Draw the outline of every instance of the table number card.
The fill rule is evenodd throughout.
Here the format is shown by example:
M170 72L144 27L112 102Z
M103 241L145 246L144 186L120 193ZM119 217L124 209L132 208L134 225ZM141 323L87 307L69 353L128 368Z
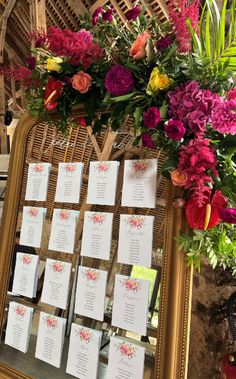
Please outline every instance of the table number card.
M144 370L145 348L134 344L129 342L129 341L114 337L110 337L109 357L107 374L107 378L126 379L143 379Z
M70 277L72 265L71 263L64 262L56 260L51 259L47 259L46 262L45 275L42 293L41 301L44 303L49 304L62 309L66 309L69 289Z
M25 199L29 201L46 201L49 177L51 167L51 163L31 163L29 165L27 182L26 193Z
M17 253L15 269L14 274L13 287L12 289L13 293L27 297L31 298L36 297L36 293L38 280L39 264L39 256L21 253Z
M112 316L112 325L122 328L141 335L146 335L147 322L148 310L149 288L149 281L139 279L121 275L116 275L115 280L114 296Z
M49 250L53 250L66 253L73 253L74 249L75 239L76 228L79 215L79 211L63 209L54 209L52 222L51 231L49 242Z
M84 267L80 266L79 268L77 286L76 292L75 307L75 313L81 315L92 318L98 320L103 321L104 317L104 312L105 300L107 277L107 272L105 271Z
M138 265L147 267L151 267L152 255L153 229L154 216L130 215L120 215L119 243L118 246L118 262L133 265Z
M117 181L119 165L119 162L115 161L100 161L96 162L90 162L89 179L88 184L88 188L87 203L91 204L106 205L115 205L115 201Z
M57 182L55 198L55 202L72 203L79 203L80 197L80 193L82 181L82 176L84 163L80 162L74 162L72 163L59 163L58 175Z
M58 368L60 367L61 359L63 348L65 331L66 323L66 319L62 318L42 312L40 312L40 319L39 324L38 335L36 345L36 350L35 357L54 366Z
M113 215L112 213L96 212L85 212L84 221L84 227L83 232L81 252L81 256L85 256L107 260L111 259L110 258L110 253L112 237L112 229Z
M24 206L23 209L23 215L21 231L20 240L20 244L23 245L30 246L38 248L41 246L42 233L44 220L46 215L47 209L45 208L38 208L34 207Z
M100 346L101 344L102 332L98 331L82 326L72 323L69 348L67 366L66 372L80 379L96 379L97 377L99 354Z
M30 334L32 321L33 312L33 308L31 308L15 302L9 302L9 308L7 324L6 332L5 343L10 346L25 353L27 352L28 348Z
M126 160L124 168L124 177L122 193L122 206L134 207L151 208L155 208L156 204L156 195L157 173L157 159L150 159L148 160Z

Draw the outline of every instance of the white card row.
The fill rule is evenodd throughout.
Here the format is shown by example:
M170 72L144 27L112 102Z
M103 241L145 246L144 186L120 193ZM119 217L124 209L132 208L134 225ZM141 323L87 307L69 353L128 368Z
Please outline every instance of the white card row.
M123 187L122 192L122 206L149 208L155 208L156 200L157 164L157 159L148 159L146 160L126 160L124 167ZM115 205L117 183L119 168L119 161L97 161L95 162L90 162L87 198L87 204L108 205ZM55 202L72 203L79 203L82 181L82 177L84 164L81 162L71 162L67 163L59 163L58 170L58 174L55 197ZM29 201L46 201L51 163L31 163L29 166L25 199Z
M149 281L116 274L115 279L114 298L113 302L112 325L137 333L141 335L146 335L149 295ZM75 299L75 313L79 315L102 321L104 320L107 280L107 271L80 266L79 265ZM44 280L41 299L41 302L62 309L67 309L72 264L67 262L60 261L47 258L46 263ZM38 280L37 274L38 270L38 256L20 253L17 253L17 257L13 282L13 293L32 298L35 294L35 290Z
M152 255L154 216L130 215L120 215L119 237L118 248L118 262L133 265L138 265L147 267L151 267ZM88 211L84 213L84 224L81 248L81 256L85 256L100 259L109 260L112 240L112 234L113 214L104 212L92 212ZM51 231L48 248L50 250L68 253L73 253L75 244L76 230L79 215L79 211L69 210L54 209ZM37 248L41 246L41 241L43 228L43 224L46 212L46 208L23 207L23 217L20 241L20 245L32 246Z
M102 332L73 323L72 322L71 330L67 363L66 372L80 379L96 379L97 375L102 337ZM121 338L111 337L110 341L109 356L107 372L107 378L113 378L122 379L126 378L135 379L143 379L145 349ZM36 345L35 357L58 368L60 367L65 335L66 319L55 316L44 312L40 312L40 316L37 340ZM28 349L29 340L31 329L33 312L33 308L19 304L15 302L10 302L6 332L5 343L10 346L25 353Z

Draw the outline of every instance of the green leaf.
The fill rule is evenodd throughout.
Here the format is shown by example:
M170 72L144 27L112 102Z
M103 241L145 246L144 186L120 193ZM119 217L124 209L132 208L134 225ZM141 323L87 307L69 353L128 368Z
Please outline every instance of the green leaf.
M131 94L123 95L124 96L111 97L110 100L111 102L115 103L129 100L130 99L136 94L134 93L129 93Z
M169 172L175 170L177 167L178 161L176 156L175 156L167 159L162 166L161 172L164 177L169 178L170 178L170 176Z

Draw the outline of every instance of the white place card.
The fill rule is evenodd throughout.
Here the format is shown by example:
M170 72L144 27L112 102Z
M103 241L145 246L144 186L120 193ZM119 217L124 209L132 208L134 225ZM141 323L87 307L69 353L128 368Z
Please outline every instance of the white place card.
M75 307L75 313L81 315L92 318L98 320L103 321L104 317L105 298L106 292L107 276L107 272L105 271L90 268L79 266L77 286L76 292Z
M130 215L120 215L119 241L118 246L118 262L133 265L138 265L147 267L151 267L152 257L153 228L154 216Z
M61 359L63 348L65 331L66 323L66 319L42 312L40 312L40 317L36 347L35 357L54 366L58 368L60 367Z
M107 260L111 259L110 258L110 253L112 237L112 231L113 215L112 213L98 212L85 212L84 219L84 226L83 231L81 252L81 256L85 256Z
M88 185L87 203L91 204L106 205L115 205L115 201L117 181L119 165L119 161L99 161L95 162L90 162L89 178Z
M100 345L101 345L102 332L88 328L72 323L69 348L67 366L66 372L80 379L96 379L97 377L98 366Z
M134 344L120 338L112 337L110 338L109 357L107 374L107 378L124 379L143 379L144 371L145 348Z
M38 280L39 266L39 256L35 255L27 254L18 252L16 256L16 262L14 274L13 287L12 289L13 293L27 297L31 298L36 297L36 293Z
M74 249L76 229L78 219L79 215L79 211L63 209L54 209L51 230L48 249L51 250L67 253L73 253Z
M51 163L30 163L29 165L27 182L26 193L25 199L31 201L46 201L48 185L50 171L51 167Z
M46 208L41 208L25 206L23 208L23 216L21 229L20 240L20 245L32 246L38 248L42 245L41 244L43 225L47 210Z
M56 202L71 203L79 203L80 197L80 193L82 181L82 176L84 163L80 162L72 162L70 163L59 163L57 183L56 189L55 200Z
M33 312L33 308L14 302L9 302L9 310L8 315L6 332L5 343L10 346L25 353L27 352L28 348L30 334L32 321Z
M147 160L126 160L124 168L124 176L122 194L122 206L134 207L149 208L155 208L156 204L156 195L157 173L157 159L149 159Z
M43 288L42 293L41 302L52 305L58 308L66 309L67 305L68 295L69 289L70 279L72 264L70 263L60 261L51 259L46 259L45 274Z
M112 320L112 325L122 328L141 335L146 335L147 324L148 310L149 288L149 281L139 279L121 275L117 274L115 278L114 299L113 303Z

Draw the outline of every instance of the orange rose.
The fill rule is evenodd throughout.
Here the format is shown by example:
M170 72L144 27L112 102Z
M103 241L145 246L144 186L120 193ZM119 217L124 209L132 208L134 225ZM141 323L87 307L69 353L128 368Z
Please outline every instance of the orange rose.
M86 93L91 85L92 81L92 77L88 74L82 71L80 71L72 77L72 87L77 90L82 94Z
M187 182L188 176L184 172L180 172L177 168L176 170L170 172L172 183L173 185L178 186L185 186L185 185Z
M146 57L146 46L147 42L150 37L150 36L149 32L145 32L137 36L137 38L133 44L130 49L130 56L131 56L136 60L142 59Z

